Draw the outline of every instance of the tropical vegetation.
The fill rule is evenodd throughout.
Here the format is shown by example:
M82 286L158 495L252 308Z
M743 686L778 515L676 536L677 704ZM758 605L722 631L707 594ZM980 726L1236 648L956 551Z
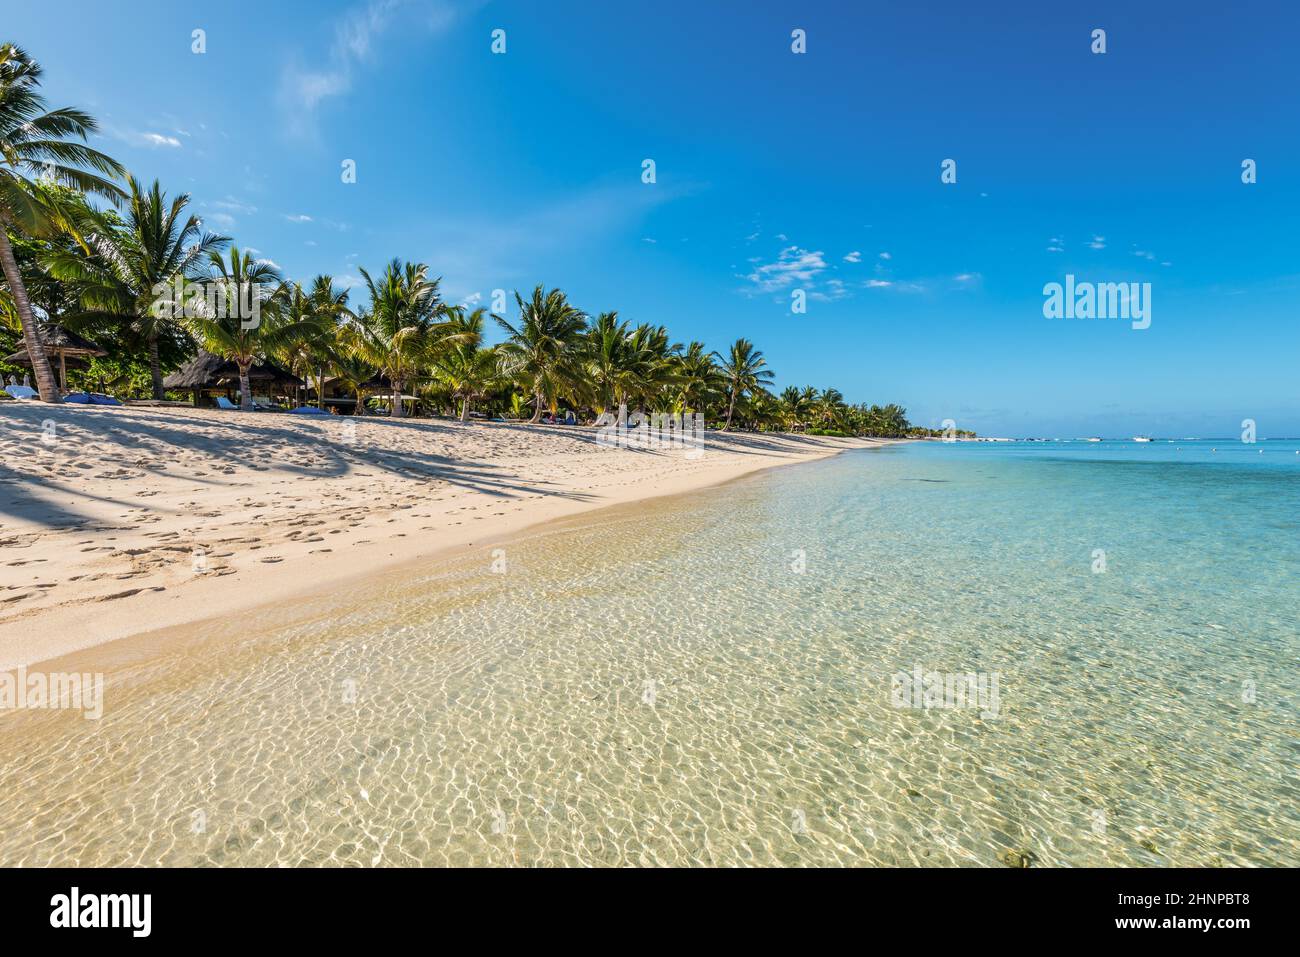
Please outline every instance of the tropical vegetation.
M763 352L746 337L713 352L701 341L677 342L664 325L631 322L612 310L588 314L561 289L540 284L516 294L506 316L445 301L442 281L427 264L394 258L350 288L323 274L301 283L285 277L273 263L206 229L186 193L169 195L157 180L147 186L84 141L97 129L94 118L74 108L48 110L40 93L41 67L24 51L7 43L0 50L0 355L26 353L28 365L0 364L4 375L34 375L41 400L62 401L41 330L56 326L93 342L103 354L77 364L69 378L84 389L110 389L122 398L157 402L210 401L211 389L168 389L166 378L203 354L228 370L227 387L245 411L254 408L253 381L259 369L278 369L295 385L279 393L291 403L360 415L494 417L533 423L562 418L585 422L623 410L704 416L712 428L836 435L922 436L899 405L849 404L838 389L789 386L774 392L775 373Z

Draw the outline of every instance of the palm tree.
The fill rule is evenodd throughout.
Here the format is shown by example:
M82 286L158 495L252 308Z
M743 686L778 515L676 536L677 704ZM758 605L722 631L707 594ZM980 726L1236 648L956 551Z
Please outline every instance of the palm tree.
M0 288L0 328L6 329L17 332L21 332L21 322L14 302L11 295L6 291Z
M365 415L365 404L369 389L368 384L375 378L376 370L366 359L359 348L359 334L354 325L344 325L337 328L335 346L330 352L330 369L344 388L353 392L356 403L353 414L360 416Z
M802 390L794 386L787 386L782 392L779 398L782 420L787 429L793 429L806 424L806 416L816 395L815 391L810 385Z
M67 140L73 136L83 140L98 127L92 116L68 107L46 113L44 99L36 92L43 71L37 62L15 45L0 45L0 262L19 319L41 400L48 402L60 402L57 386L37 328L36 321L7 233L10 229L30 235L45 235L67 224L60 206L39 190L32 176L43 175L47 180L116 201L125 196L119 186L104 177L121 177L125 171L117 162L84 144Z
M500 381L498 354L496 348L482 348L485 309L477 309L467 315L461 307L451 307L449 311L451 334L448 338L450 345L437 353L432 360L431 367L434 380L445 388L452 398L460 401L460 422L468 421L472 402L487 395Z
M711 355L707 352L704 344L693 340L676 359L678 384L680 391L680 403L684 411L700 412L715 399L725 393L726 381Z
M288 321L304 323L312 332L288 343L279 351L290 370L299 373L305 382L316 378L318 408L324 408L324 370L333 363L339 345L338 332L340 319L347 315L348 290L335 288L332 277L318 274L307 291L297 282L288 285L283 314Z
M842 395L837 389L829 388L818 394L814 402L812 410L819 423L826 429L834 429L840 424L840 420L845 409L845 403Z
M900 436L905 434L911 426L906 417L906 410L899 405L891 403L880 410L883 433L888 436Z
M175 287L193 277L195 269L212 252L229 243L228 237L202 232L200 218L184 214L191 197L183 193L169 203L156 179L147 193L133 176L128 178L129 199L126 216L120 224L99 216L85 240L93 255L84 256L76 246L48 256L51 274L62 280L81 283L81 304L93 313L127 318L132 330L143 337L148 351L153 397L162 400L164 393L159 348L160 334L174 324Z
M629 338L629 347L632 358L632 372L631 391L639 409L644 410L648 405L668 398L667 394L672 387L680 382L680 375L674 357L682 348L681 343L671 343L666 327L643 324L636 327Z
M768 367L762 352L754 349L753 343L746 339L740 338L732 345L727 357L714 353L721 362L722 371L726 379L729 397L727 415L723 430L727 430L730 426L738 397L771 384L773 373Z
M586 315L569 303L564 293L556 288L547 293L540 283L533 292L531 300L526 303L516 291L516 298L521 317L517 328L502 317L493 317L510 337L499 348L504 358L504 371L509 375L518 378L533 395L534 411L530 422L537 423L547 402L554 411L561 390L569 386L575 377L578 356L575 346L585 325Z
M28 301L39 324L61 325L79 332L87 317L81 303L82 284L74 281L63 281L53 275L50 268L52 258L74 252L88 256L90 251L85 238L91 223L100 220L118 222L112 210L101 212L92 207L83 194L73 189L39 179L34 185L34 192L47 207L58 210L60 230L34 237L11 231L8 238ZM0 297L11 311L13 331L21 338L22 328L16 305L0 272Z
M440 279L428 279L427 266L393 259L388 265L378 282L362 269L370 299L367 309L349 319L356 332L355 347L359 354L388 377L395 394L392 415L397 418L404 416L403 390L420 376L439 341L449 328L442 318L446 310L439 292Z
M765 389L757 388L746 399L743 406L745 418L753 428L765 430L779 423L781 412L780 403L774 395Z
M629 323L619 321L617 311L599 314L583 333L583 373L592 390L592 406L598 406L600 412L606 412L623 401L634 374L629 339Z
M227 263L218 251L209 253L211 289L215 291L217 313L213 315L208 304L191 302L183 321L208 352L234 362L238 369L241 397L241 410L250 411L254 409L248 372L257 360L304 336L314 335L317 330L315 322L285 319L284 304L287 297L278 269L265 260L253 260L250 254L232 246ZM257 318L248 316L248 307L253 304L259 309Z

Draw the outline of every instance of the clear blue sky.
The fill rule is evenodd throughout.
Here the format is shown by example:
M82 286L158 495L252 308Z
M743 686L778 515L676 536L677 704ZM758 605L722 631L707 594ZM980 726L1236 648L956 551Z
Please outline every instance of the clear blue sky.
M587 312L613 310L718 348L743 335L765 351L781 385L836 385L850 401L899 402L923 425L949 418L988 435L1236 435L1242 418L1257 419L1261 436L1300 435L1300 266L1295 239L1300 196L1300 10L1295 3L864 3L341 0L184 5L156 0L44 4L3 1L3 38L23 45L46 66L49 103L89 108L104 124L101 145L143 178L192 194L207 222L302 279L324 271L347 283L394 256L428 262L453 302L542 282L563 287ZM1044 319L1042 287L1069 272L1084 280L1152 283L1152 325ZM790 314L791 289L810 294L807 314ZM940 183L940 162L957 159L957 184ZM1258 184L1240 183L1244 158L1258 161ZM1107 54L1090 53L1092 29L1107 30ZM807 54L790 52L792 29L807 30ZM507 54L491 54L492 29L506 30ZM657 184L641 184L643 159L656 160ZM207 53L191 53L191 31L206 30ZM341 183L342 160L357 161L357 183Z

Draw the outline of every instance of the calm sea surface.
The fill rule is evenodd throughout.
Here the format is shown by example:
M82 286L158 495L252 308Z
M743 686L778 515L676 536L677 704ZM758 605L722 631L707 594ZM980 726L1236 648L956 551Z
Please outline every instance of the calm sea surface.
M109 674L102 721L54 711L0 714L0 864L969 865L1300 865L1297 674L1300 625L1300 444L1215 441L900 445L762 474L724 487L556 525L492 553L489 547L295 607L205 626L181 640L121 643L75 660Z

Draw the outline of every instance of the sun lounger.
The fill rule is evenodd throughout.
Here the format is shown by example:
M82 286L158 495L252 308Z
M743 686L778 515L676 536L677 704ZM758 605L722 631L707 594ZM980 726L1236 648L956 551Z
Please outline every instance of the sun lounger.
M216 399L217 408L224 410L233 410L237 411L240 407L223 396L218 396Z
M72 392L63 398L64 403L110 406L121 406L121 402L115 398L104 394L81 392Z
M5 387L5 392L15 399L34 399L38 398L38 392L29 386L13 385Z
M314 406L302 406L287 411L291 414L310 415L321 415L328 416L329 412Z

